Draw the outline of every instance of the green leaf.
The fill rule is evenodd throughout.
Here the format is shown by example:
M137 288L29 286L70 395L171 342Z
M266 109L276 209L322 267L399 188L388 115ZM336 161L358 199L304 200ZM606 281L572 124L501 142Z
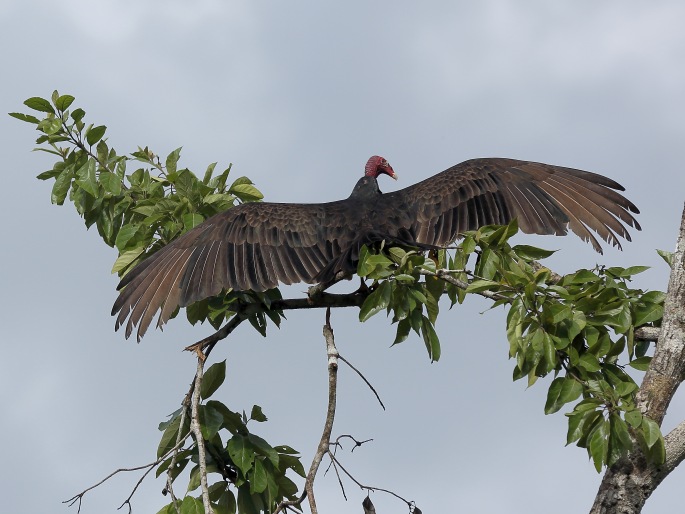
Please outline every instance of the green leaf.
M596 356L590 353L585 353L580 356L579 362L579 366L590 372L598 371L602 368Z
M661 256L671 269L673 266L673 252L666 251L656 249L658 250L656 250L659 256Z
M200 224L204 221L204 217L197 213L188 213L183 215L183 222L185 230L189 230Z
M386 309L390 302L392 293L392 287L390 282L384 280L377 289L366 298L360 310L359 319L362 323L382 310Z
M264 422L268 421L268 419L264 414L261 407L258 405L253 405L253 406L251 410L250 419L251 419L258 422Z
M635 428L639 428L642 423L642 419L643 417L641 413L637 408L632 410L625 413L625 420L631 427Z
M237 502L238 508L238 512L241 514L259 514L260 510L255 504L255 498L259 498L256 496L252 496L249 489L246 484L238 487L238 498Z
M94 158L90 158L76 173L77 178L75 183L94 198L98 198L98 188L96 176L96 166Z
M640 357L629 362L629 365L635 369L642 371L646 371L648 369L652 359L652 357L648 356L643 356L645 357Z
M176 445L181 417L179 409L176 415L167 426L165 429L159 444L157 452L157 457L161 457L171 450ZM188 433L190 422L189 416L186 416L184 426L182 429L184 436Z
M566 377L558 377L553 380L548 391L547 399L544 410L545 414L550 414L558 411L565 404L575 400L581 395L583 389L582 385L576 380L568 376Z
M361 277L365 277L373 270L373 266L367 264L367 261L370 255L371 255L366 245L363 245L359 252L359 259L358 263L357 274Z
M203 399L207 399L221 386L225 379L226 373L226 360L216 363L206 370L203 377L201 385L201 396Z
M665 463L665 443L663 437L660 437L655 443L649 450L649 457L651 461L658 465Z
M247 439L241 435L234 435L229 441L227 447L228 452L235 465L240 469L243 475L247 475L251 468L255 457L254 453L254 449Z
M409 319L406 318L399 321L396 332L396 336L394 341L391 345L395 345L405 341L408 337L409 333L411 329L411 325Z
M179 159L182 148L179 147L168 155L166 159L166 169L167 173L176 173L177 169L177 164Z
M195 465L192 469L189 476L189 479L187 488L187 492L190 492L198 488L201 484L201 475L199 465Z
M216 162L210 164L207 168L204 176L202 182L207 185L209 185L209 183L212 177L213 172L217 164Z
M199 409L200 427L204 438L208 440L215 436L221 428L223 423L223 417L221 413L209 405L201 405Z
M569 425L567 437L567 445L577 441L577 446L584 446L583 439L586 439L589 432L601 416L600 412L596 410L597 404L582 405L578 404L572 413L568 414L569 418Z
M204 507L202 501L196 498L190 496L186 496L183 500L181 504L180 511L181 514L204 514ZM169 512L176 513L175 509L171 508L173 509Z
M42 130L46 135L51 136L58 133L62 127L62 121L58 118L46 118L38 123L38 130Z
M485 280L479 279L474 281L470 283L466 290L467 293L479 293L485 291L496 291L501 288L501 283L490 280Z
M543 259L549 257L554 254L557 250L548 250L535 247L527 245L517 245L512 248L515 253L520 257L526 260L538 260Z
M663 305L653 304L647 304L647 305L636 307L634 315L634 326L636 327L655 321L662 319L664 310Z
M248 432L246 426L239 414L230 410L223 403L213 400L209 400L206 405L210 406L218 412L220 412L223 418L223 427L229 430L233 434L244 433Z
M24 101L24 105L34 110L42 112L50 113L54 114L55 112L52 106L48 100L38 97L32 97Z
M638 387L634 382L620 382L615 388L616 394L621 397L628 397L632 395L632 393L636 391Z
M268 458L271 463L276 467L278 467L280 458L278 452L272 447L262 438L252 433L248 434L248 439L258 453Z
M424 316L422 326L422 334L427 351L432 362L440 360L441 350L439 339L429 319Z
M576 273L564 276L561 282L565 287L572 284L578 284L593 283L601 279L600 277L588 270L582 269L584 270L578 270Z
M20 120L23 121L34 124L38 124L40 120L34 116L22 113L16 113L12 112L14 113L9 113L10 116Z
M633 445L626 423L617 413L612 413L610 416L610 439L609 443L610 451L609 458L607 464L610 466L617 462L620 457L632 449Z
M87 143L91 146L96 144L104 135L107 127L103 125L99 126L93 127L86 133L86 139Z
M267 485L267 476L266 471L263 464L261 460L258 459L254 461L254 466L250 482L250 489L251 493L262 493L266 489Z
M119 256L114 263L112 268L111 273L117 273L125 269L143 253L145 249L145 246L141 246L130 250L128 250L119 255Z
M57 109L61 111L65 111L72 104L75 99L72 95L63 95L59 96L55 102Z
M122 182L120 178L116 175L108 171L101 171L99 177L100 182L106 192L110 193L116 196L120 194L122 190Z
M233 194L239 198L244 201L255 201L263 199L263 194L254 186L250 184L240 184L236 185L234 184L228 191Z
M646 416L643 416L642 421L641 428L648 448L651 448L661 437L661 432L659 426L655 421L651 419Z
M638 274L648 270L650 269L650 266L631 266L633 267L626 268L621 275L621 277L627 278Z
M70 167L63 171L60 175L58 175L53 186L51 197L51 202L58 205L62 205L68 193L71 186L71 182L74 176L73 169L74 168Z
M54 169L43 172L36 177L36 178L40 180L47 180L51 178L53 178L60 174L63 170L61 169Z
M653 290L646 293L641 296L640 301L645 304L650 303L654 303L659 304L663 303L666 297L666 293L657 290Z
M86 114L84 110L80 108L76 108L71 114L71 118L76 122L78 122L82 120L85 115Z
M607 462L608 444L607 436L609 432L609 424L606 420L602 419L598 427L591 436L588 449L593 460L597 472L601 471L603 464Z
M129 224L123 226L118 233L115 242L116 247L121 251L125 250L129 246L134 246L129 242L134 243L139 241L138 235L143 235L145 228L142 224Z

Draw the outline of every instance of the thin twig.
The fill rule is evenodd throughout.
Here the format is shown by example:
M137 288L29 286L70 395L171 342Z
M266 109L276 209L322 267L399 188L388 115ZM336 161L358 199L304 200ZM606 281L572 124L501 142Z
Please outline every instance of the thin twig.
M148 464L143 465L130 468L120 468L114 471L98 482L72 497L61 502L69 506L73 506L78 501L78 506L77 513L80 513L80 511L82 500L86 493L96 488L114 476L122 472L126 472L137 471L142 469L149 468L148 472L146 472L138 483L129 497L119 508L128 502L130 509L130 500L138 487L149 471L161 463L170 455L181 447L186 438L183 438L183 440L163 455L153 462Z
M200 392L203 375L203 368L205 360L202 358L198 358L198 363L191 405L191 429L195 438L198 451L198 462L200 473L202 496L204 508L206 514L211 514L213 510L210 503L207 480L206 459L206 454L204 440L199 419Z
M407 504L410 508L415 502L407 500L394 492L386 489L372 486L368 486L361 483L349 472L343 467L339 460L335 457L331 451L329 451L328 454L331 459L335 461L335 465L341 469L353 482L363 490L372 491L377 491L384 492L393 496L399 499Z
M344 434L337 437L335 442L331 444L335 446L340 446L342 449L342 446L339 441L343 438L347 438L352 439L353 442L354 440L355 446L352 448L351 453L358 447L360 447L364 444L368 442L372 442L373 440L372 438L366 440L360 441L355 438L351 435L347 434Z
M329 383L329 391L327 413L323 432L316 452L305 481L305 489L312 514L318 513L313 492L313 484L323 456L329 451L330 440L335 414L337 398L337 387L338 353L335 344L333 331L330 325L330 307L326 314L326 323L323 328L323 333L326 343L328 361Z
M300 505L306 496L306 493L303 493L301 497L296 500L286 500L281 502L274 511L273 514L280 514L280 512L285 512L288 508L294 510L298 512L302 512Z
M169 493L173 504L177 514L180 514L180 508L178 504L178 500L175 495L173 489L173 480L172 473L175 468L180 447L178 446L181 440L185 441L185 437L189 435L187 434L182 440L181 438L182 430L185 424L185 420L187 415L188 403L189 395L187 395L182 402L182 410L179 425L179 431L177 436L176 445L177 449L173 454L171 462L167 470L167 477L165 491ZM194 380L191 386L191 392L195 382Z
M457 287L464 290L468 288L469 284L466 282L456 278L453 276L454 270L444 269L440 268L434 272L422 269L418 273L422 275L436 277ZM506 300L511 301L510 297L489 291L477 291L473 293L492 300Z
M360 371L347 360L339 354L338 358L344 362L357 373L372 391L383 409L383 410L387 410L386 409L379 395L375 389L371 384Z

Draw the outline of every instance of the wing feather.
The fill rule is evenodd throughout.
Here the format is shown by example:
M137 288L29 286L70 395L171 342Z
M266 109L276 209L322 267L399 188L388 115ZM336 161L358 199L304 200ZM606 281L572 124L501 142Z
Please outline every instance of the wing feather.
M411 227L418 243L443 246L453 242L463 232L476 229L485 224L504 224L517 217L521 231L526 233L563 235L570 229L601 253L601 247L595 234L605 241L620 248L619 236L630 240L626 225L640 230L640 226L631 213L640 213L636 206L618 192L624 190L620 184L601 175L576 169L518 160L497 158L488 158L465 161L421 182L396 192L383 195L382 200L387 210L403 208L413 213L414 220Z
M120 293L111 312L117 316L116 328L125 323L127 336L138 326L138 340L142 337L156 312L161 310L157 325L162 326L179 306L185 306L229 289L263 291L277 286L279 282L287 284L302 281L311 282L341 250L348 247L361 228L355 219L360 208L341 201L324 204L296 204L246 203L218 214L192 229L142 262L123 277L119 285Z

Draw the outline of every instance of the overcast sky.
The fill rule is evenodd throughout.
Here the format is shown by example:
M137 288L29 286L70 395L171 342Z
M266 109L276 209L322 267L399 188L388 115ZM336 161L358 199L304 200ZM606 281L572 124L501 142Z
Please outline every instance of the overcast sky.
M333 2L1 0L2 88L0 113L23 110L24 98L50 95L54 88L74 96L90 122L108 125L109 143L122 153L147 145L162 156L183 145L182 164L201 174L210 162L233 163L235 177L249 175L270 201L319 202L347 197L371 154L386 156L400 176L400 183L382 182L385 191L407 186L468 158L494 156L520 158L598 171L620 182L641 210L642 229L621 252L609 248L602 257L575 237L524 239L560 251L550 262L561 273L599 263L654 266L635 282L642 288L666 289L667 270L654 248L673 249L685 193L682 164L685 133L685 4L680 1L537 1ZM59 503L118 468L152 462L160 435L155 426L177 408L195 371L194 358L180 349L210 333L211 327L190 327L181 315L162 332L150 331L140 345L115 332L109 314L118 280L109 273L116 253L85 227L71 206L50 206L50 185L33 178L53 164L47 156L30 152L36 135L30 126L3 115L0 124L3 151L2 262L0 393L5 414L0 433L4 448L0 474L5 512L77 512ZM353 310L332 314L339 351L370 378L389 410L383 412L358 377L342 366L335 433L375 440L342 459L361 483L389 489L416 502L426 514L442 512L572 514L589 511L600 479L582 448L566 447L566 417L542 414L549 377L527 391L524 383L512 383L503 310L485 312L488 303L476 298L441 315L437 327L444 348L441 362L430 364L419 337L389 349L395 330L382 315L360 325ZM327 388L322 312L291 312L281 331L271 328L266 340L244 325L214 351L214 359L228 359L229 377L217 396L238 411L260 403L270 422L251 428L274 444L288 443L302 452L307 468L322 429ZM140 475L121 476L85 496L82 514L115 513ZM348 481L346 504L333 475L317 479L319 511L329 514L360 512L364 494ZM682 503L683 470L675 471L658 489L643 512L657 514ZM135 513L154 513L167 501L160 493L164 482L148 479L133 499ZM405 512L401 502L377 492L372 495L378 514ZM674 398L666 428L685 418L682 396ZM304 285L285 289L287 296L302 295Z

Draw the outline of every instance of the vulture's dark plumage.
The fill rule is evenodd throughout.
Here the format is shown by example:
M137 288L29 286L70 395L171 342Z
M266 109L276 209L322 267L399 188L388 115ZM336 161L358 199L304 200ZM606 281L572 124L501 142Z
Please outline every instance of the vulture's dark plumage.
M121 280L118 289L122 290L112 310L118 329L127 319L126 338L137 325L139 340L145 333L157 311L161 310L156 326L162 326L178 306L185 306L229 289L263 291L284 284L299 282L315 283L330 280L340 271L354 272L360 246L382 240L409 245L444 246L454 242L461 233L490 224L505 224L517 217L520 229L525 233L565 235L568 227L601 254L602 249L595 235L620 248L619 236L631 240L625 225L641 229L631 213L639 213L636 206L616 191L625 189L613 180L594 173L546 164L499 158L476 159L463 162L417 184L392 193L382 194L377 183L377 176L384 173L396 179L394 171L385 159L374 155L367 163L365 174L357 183L350 197L344 200L319 204L245 203L209 218L138 265Z

